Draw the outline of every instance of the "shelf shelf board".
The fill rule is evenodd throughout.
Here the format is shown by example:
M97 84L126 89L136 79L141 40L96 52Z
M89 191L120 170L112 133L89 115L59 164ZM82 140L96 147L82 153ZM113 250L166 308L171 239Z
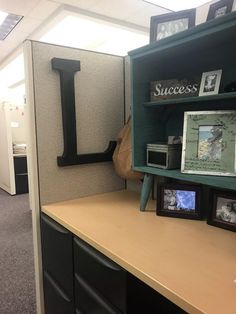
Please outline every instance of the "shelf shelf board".
M236 98L236 92L231 92L229 93L223 93L214 95L206 96L187 97L183 98L179 98L160 100L159 101L145 102L142 104L146 107L148 107L153 108L166 105L179 104L188 103L207 102L211 101L228 100L235 98Z
M229 189L234 190L236 190L236 177L220 176L214 176L210 175L210 176L205 175L189 174L181 173L180 170L169 170L161 169L153 167L145 166L136 166L135 165L134 170L142 172L160 176L187 181L201 184L208 185L213 187Z

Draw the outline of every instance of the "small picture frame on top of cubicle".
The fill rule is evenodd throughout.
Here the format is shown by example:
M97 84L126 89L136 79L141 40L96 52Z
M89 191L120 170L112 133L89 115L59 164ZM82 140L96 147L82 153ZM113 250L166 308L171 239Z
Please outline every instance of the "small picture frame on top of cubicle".
M207 21L215 19L225 15L231 12L233 6L234 0L221 0L217 2L210 5L207 17Z
M157 191L156 214L162 216L191 219L195 219L199 220L203 218L202 194L200 186L188 184L182 184L169 183L165 184L157 184Z
M236 232L236 196L234 191L212 190L210 194L210 200L209 211L207 219L207 223L210 225Z
M195 26L196 9L187 9L189 10L185 10L154 16L152 16L150 22L150 43L161 40L162 39L183 31Z

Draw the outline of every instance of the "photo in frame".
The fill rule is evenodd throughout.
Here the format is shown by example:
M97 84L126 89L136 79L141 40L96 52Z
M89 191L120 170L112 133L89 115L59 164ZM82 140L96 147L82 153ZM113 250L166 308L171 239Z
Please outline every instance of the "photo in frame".
M227 14L231 12L232 11L232 7L234 2L234 0L223 0L219 1L210 5L207 17L207 21L218 18Z
M183 144L182 153L181 172L185 173L209 175L230 176L236 176L236 110L228 110L222 111L218 111L200 111L184 112Z
M196 9L188 9L190 10L185 10L154 16L151 17L150 24L150 43L157 41L188 29L194 26L195 26Z
M178 218L197 219L202 219L203 213L201 203L201 189L199 186L184 184L176 184L173 183L169 184L161 184L157 185L157 193L156 214L162 216L174 217Z
M218 94L219 90L221 77L222 73L222 70L216 70L214 71L204 72L202 75L200 87L199 92L199 96L204 96Z
M210 225L236 232L236 196L235 192L231 191L229 191L211 190L210 204L210 208L207 219L207 223Z

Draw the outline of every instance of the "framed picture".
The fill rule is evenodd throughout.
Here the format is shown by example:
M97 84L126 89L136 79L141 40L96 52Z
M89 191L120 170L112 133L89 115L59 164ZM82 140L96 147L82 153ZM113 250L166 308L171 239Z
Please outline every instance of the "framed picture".
M222 191L212 190L211 195L210 210L208 215L207 222L210 225L216 226L221 228L230 230L236 232L236 196L235 192L227 191Z
M223 111L200 111L184 112L184 120L183 143L182 154L181 171L185 173L200 174L227 176L236 176L236 110L227 110Z
M190 10L186 10L170 13L164 14L162 15L152 16L150 22L150 43L154 42L180 32L188 29L196 25L195 24L196 9L188 9Z
M194 219L202 219L202 211L200 201L201 203L201 190L199 186L183 184L161 184L157 186L157 199L156 214L161 216L165 216L181 218Z
M207 17L207 21L218 18L219 17L223 16L231 12L232 11L232 7L234 2L234 0L222 0L220 1L219 1L210 5Z
M204 72L202 75L200 87L199 92L199 96L204 96L218 94L219 90L221 77L222 73L222 70L214 70L216 71Z

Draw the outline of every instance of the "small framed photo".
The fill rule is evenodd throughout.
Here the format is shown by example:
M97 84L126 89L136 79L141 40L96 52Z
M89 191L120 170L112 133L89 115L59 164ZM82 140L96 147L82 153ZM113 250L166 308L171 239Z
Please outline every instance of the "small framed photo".
M184 117L183 144L182 151L181 172L195 174L229 176L236 176L236 110L220 110L218 111L193 111L185 112Z
M222 0L220 1L219 1L210 5L207 17L207 21L218 18L219 17L223 16L231 12L232 11L232 7L234 2L234 0Z
M164 14L162 15L152 16L150 22L150 43L157 41L175 34L188 29L196 25L195 24L196 9L188 9L190 10L186 10L170 13Z
M157 199L156 214L161 216L165 216L181 218L194 219L202 219L201 196L201 189L199 186L184 184L161 184L157 186Z
M200 87L199 92L199 96L204 96L218 94L219 90L221 77L222 73L222 70L214 70L216 71L204 72L202 75Z
M211 199L210 210L208 215L207 222L210 225L216 226L225 229L236 232L236 196L235 192L227 191L221 191L213 190L211 193Z

